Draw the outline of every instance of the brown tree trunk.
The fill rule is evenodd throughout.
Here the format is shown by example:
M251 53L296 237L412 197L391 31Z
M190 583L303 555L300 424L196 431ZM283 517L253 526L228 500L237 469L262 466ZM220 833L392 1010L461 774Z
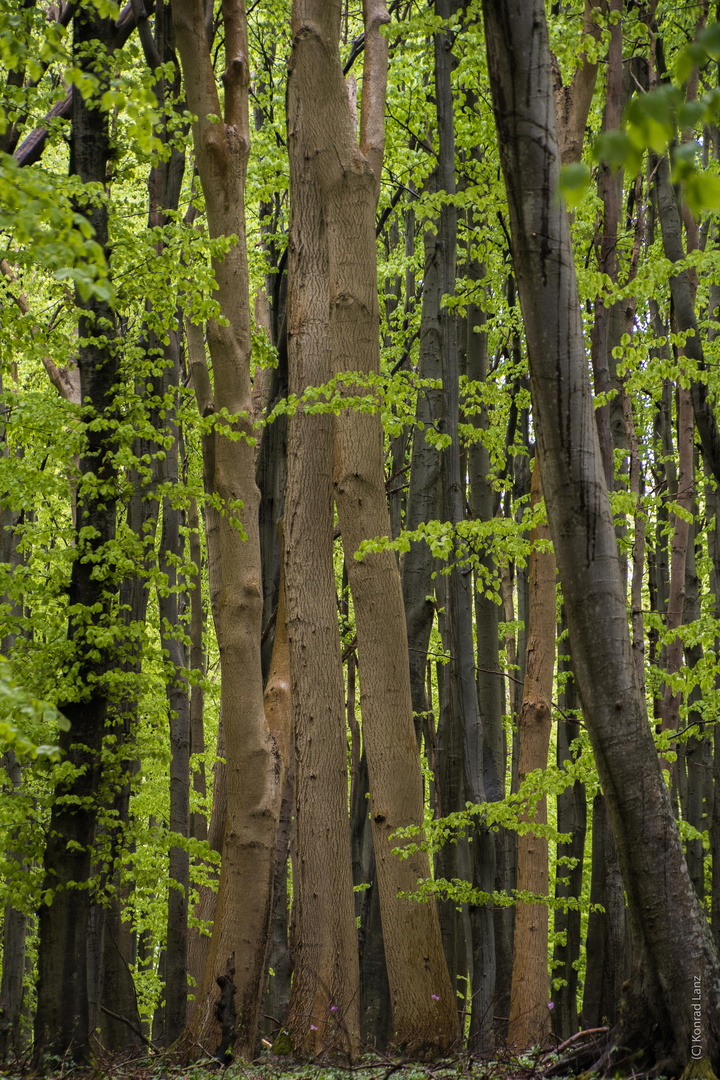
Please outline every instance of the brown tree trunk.
M336 420L334 489L357 625L364 740L368 759L373 837L395 1037L402 1046L447 1045L456 1037L455 1007L444 962L434 904L415 904L397 895L413 889L419 877L429 877L428 857L421 851L402 861L391 855L391 836L398 827L423 824L422 772L412 716L405 621L397 560L392 552L375 553L358 562L354 556L363 540L389 535L390 526L384 487L380 415L347 409ZM327 222L325 304L329 309L329 340L333 370L379 373L379 318L375 242L375 218L384 146L384 109L387 45L379 30L388 18L385 4L365 2L364 84L358 145L339 55L340 4L298 3L294 11L294 52L299 94L305 105L304 132ZM301 23L305 30L302 40L296 31ZM292 115L288 130L294 134ZM420 955L417 941L425 943Z
M190 755L193 791L198 799L205 800L207 793L204 756L205 750L204 719L204 690L201 681L205 674L205 657L203 645L204 616L203 611L202 558L200 536L200 524L197 501L193 496L190 501L188 520L190 560L195 569L190 597L190 669L195 676L190 692ZM207 840L207 817L204 812L195 810L190 813L190 836L201 841Z
M581 949L581 910L573 905L566 910L556 906L554 917L555 944L553 958L552 980L562 980L562 985L552 988L552 1030L561 1042L570 1037L578 1030L578 963ZM555 882L555 900L573 898L579 901L582 894L584 856L587 816L585 784L576 781L557 796L557 832L570 835L569 843L558 843ZM565 678L560 693L560 715L557 734L557 766L562 768L576 758L576 750L570 748L580 733L577 692L567 638L564 614L560 623L561 635L558 640L558 673Z
M218 547L211 557L218 562L220 585L215 606L222 678L221 697L226 757L227 811L219 886L210 951L193 1024L201 1042L226 1051L228 1040L246 1057L254 1054L270 921L277 830L282 796L282 755L265 717L260 651L262 627L262 584L252 420L250 312L244 207L244 186L249 150L248 88L249 78L246 17L242 0L227 3L223 9L225 37L224 110L220 103L206 29L204 7L199 0L174 0L172 7L177 46L181 57L188 107L198 118L193 127L195 158L204 194L210 236L236 235L239 240L214 267L222 320L208 322L208 341L213 367L213 388L205 379L205 408L208 414L224 412L235 420L221 420L206 443L213 461L204 463L212 491L224 505L211 535ZM237 1022L236 1035L222 1034L215 1010L218 997L215 982L235 971ZM225 117L217 125L208 118L212 115Z
M555 558L552 550L538 550L537 544L551 540L548 525L541 525L533 530L529 569L530 597L526 671L523 702L518 725L519 752L518 775L520 785L531 771L546 770L552 719L551 710L556 633ZM515 920L513 969L508 1040L511 1046L523 1048L547 1042L550 1030L548 967L548 908L546 902L528 903L518 900ZM518 835L517 890L547 897L549 889L548 839L530 832ZM539 460L536 453L531 486L531 505L536 507L542 497ZM547 825L547 805L544 795L528 820L538 825Z
M343 678L333 562L333 417L300 410L290 419L285 500L285 578L295 750L295 837L294 913L297 925L293 979L287 1025L295 1052L311 1057L322 1051L355 1053L359 1037L359 974L347 808L347 757ZM313 116L324 92L313 82L322 69L316 60L325 28L316 25L314 4L294 4L292 18L293 45L288 76L288 134L291 213L289 243L288 326L289 390L300 397L308 385L323 385L333 373L328 346L327 247L320 190L314 168L315 140Z
M504 0L484 5L490 79L503 170L509 202L514 255L527 338L544 492L566 606L577 681L613 828L629 906L633 938L641 961L631 981L624 1043L634 1039L660 1059L657 1068L680 1068L691 1059L695 1000L700 1011L700 1053L718 1063L720 970L707 923L691 884L635 672L627 623L626 601L595 426L567 215L556 196L559 170L544 3Z

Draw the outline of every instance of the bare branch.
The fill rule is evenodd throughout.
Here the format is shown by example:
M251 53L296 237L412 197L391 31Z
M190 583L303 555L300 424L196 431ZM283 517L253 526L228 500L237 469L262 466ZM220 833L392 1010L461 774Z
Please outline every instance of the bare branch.
M363 62L363 87L360 122L360 148L370 164L378 185L380 181L385 143L385 106L388 60L388 47L386 38L380 32L382 26L391 20L384 0L364 0L363 9L365 30L364 35L365 44Z

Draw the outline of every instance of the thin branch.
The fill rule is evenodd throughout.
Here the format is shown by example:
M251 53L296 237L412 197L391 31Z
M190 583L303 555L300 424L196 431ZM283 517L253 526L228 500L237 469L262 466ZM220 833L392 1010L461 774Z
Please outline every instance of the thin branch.
M116 1020L124 1024L138 1036L146 1046L156 1053L160 1052L153 1042L146 1037L134 1024L125 1017L118 1014L110 1010L101 1004L100 1007L102 1011Z

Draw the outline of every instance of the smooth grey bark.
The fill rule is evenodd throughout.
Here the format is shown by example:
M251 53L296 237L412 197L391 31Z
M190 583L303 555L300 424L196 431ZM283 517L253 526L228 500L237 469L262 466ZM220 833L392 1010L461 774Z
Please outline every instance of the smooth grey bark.
M473 582L470 567L461 563L467 552L455 541L446 583L446 609L452 722L462 759L465 799L478 805L486 799L485 777L484 728L478 705L473 634ZM442 433L451 440L442 452L441 475L444 520L456 526L465 519L465 479L461 464L459 433L459 353L456 338L456 318L440 299L440 330L443 390ZM492 907L484 904L469 907L472 957L471 1010L469 1045L474 1052L487 1051L492 1045L495 946ZM439 143L438 170L439 188L450 196L455 195L455 142L451 77L452 56L450 35L444 30L435 35L435 84ZM449 199L442 204L439 231L442 241L439 262L438 285L441 299L455 293L457 229L457 209ZM471 865L473 889L492 893L495 881L495 839L480 819L475 819L472 829ZM453 0L439 0L435 9L437 16L447 20L458 7Z
M463 731L458 721L458 709L453 707L452 685L448 665L437 663L436 668L438 691L438 719L435 744L436 779L435 792L435 813L440 819L465 808ZM461 909L454 900L445 898L437 901L444 953L452 985L457 996L464 991L468 969L464 922ZM444 844L435 855L434 877L450 882L461 877L459 842ZM438 576L435 585L438 608L438 625L444 653L451 654L447 605L447 576Z
M487 550L479 554L479 565L475 572L474 595L476 647L476 674L478 705L483 727L483 767L486 799L496 801L504 799L507 749L503 727L504 695L503 676L500 670L498 630L500 607L487 593L496 573L492 557ZM514 906L498 906L493 912L495 951L494 1011L499 1017L509 1018L512 979ZM473 520L488 522L495 516L497 497L490 483L490 455L480 437L468 448L468 468L470 484L469 505ZM465 321L467 374L470 385L476 384L476 393L488 377L488 356L485 312L479 303L469 302ZM495 856L495 889L510 893L514 885L514 847L509 830L501 828L494 834ZM468 276L478 288L486 270L472 251L468 263ZM490 421L484 406L470 418L477 430L487 430Z
M401 561L402 586L408 641L412 704L417 738L420 743L423 716L428 708L425 680L427 653L434 615L434 605L432 601L434 560L429 545L422 541L413 541ZM440 493L440 456L436 448L427 443L425 433L439 422L442 409L442 391L430 386L421 386L418 393L412 439L411 464L405 523L407 531L416 530L421 523L438 518ZM440 239L429 227L424 229L424 267L418 369L418 380L440 380L442 368L439 333L439 296L437 280Z
M652 1052L659 1067L682 1067L689 1060L693 1025L692 998L696 978L701 980L701 1052L717 1065L719 1044L720 968L705 917L692 887L634 667L614 527L602 467L586 363L581 313L566 211L557 198L559 167L545 10L542 0L485 0L484 9L489 72L502 166L509 204L514 261L528 344L533 400L546 504L565 601L577 682L608 808L623 876L638 961L629 986L623 1043L635 1041Z
M605 799L599 791L593 800L592 817L592 868L590 898L591 905L599 905L603 910L591 910L588 920L586 976L583 996L582 1019L584 1027L597 1027L605 1023L615 1025L619 1019L622 1000L622 988L625 977L625 918L623 885Z

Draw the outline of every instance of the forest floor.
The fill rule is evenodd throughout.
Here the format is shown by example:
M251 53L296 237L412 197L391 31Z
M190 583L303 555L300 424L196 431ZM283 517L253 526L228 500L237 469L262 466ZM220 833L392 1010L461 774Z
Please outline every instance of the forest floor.
M0 1080L31 1080L41 1076L46 1080L205 1080L216 1075L225 1080L517 1080L547 1080L576 1070L563 1068L565 1061L556 1052L537 1049L522 1055L505 1053L492 1060L486 1060L463 1053L431 1062L410 1061L397 1055L366 1055L353 1065L319 1062L299 1064L274 1056L252 1063L236 1062L224 1068L213 1058L181 1066L169 1054L99 1060L92 1066L79 1067L59 1061L56 1068L37 1073L28 1062L19 1062L14 1066L0 1066Z
M22 1064L14 1068L0 1065L0 1080L78 1080L206 1080L214 1076L222 1076L223 1080L388 1080L392 1077L405 1080L544 1080L548 1073L540 1067L533 1068L527 1060L482 1062L465 1057L432 1064L412 1062L394 1063L378 1060L372 1064L351 1066L325 1065L316 1063L298 1066L271 1064L252 1065L235 1063L224 1069L215 1062L201 1062L188 1066L174 1066L151 1059L139 1059L132 1062L110 1062L84 1068L67 1066L40 1073Z

